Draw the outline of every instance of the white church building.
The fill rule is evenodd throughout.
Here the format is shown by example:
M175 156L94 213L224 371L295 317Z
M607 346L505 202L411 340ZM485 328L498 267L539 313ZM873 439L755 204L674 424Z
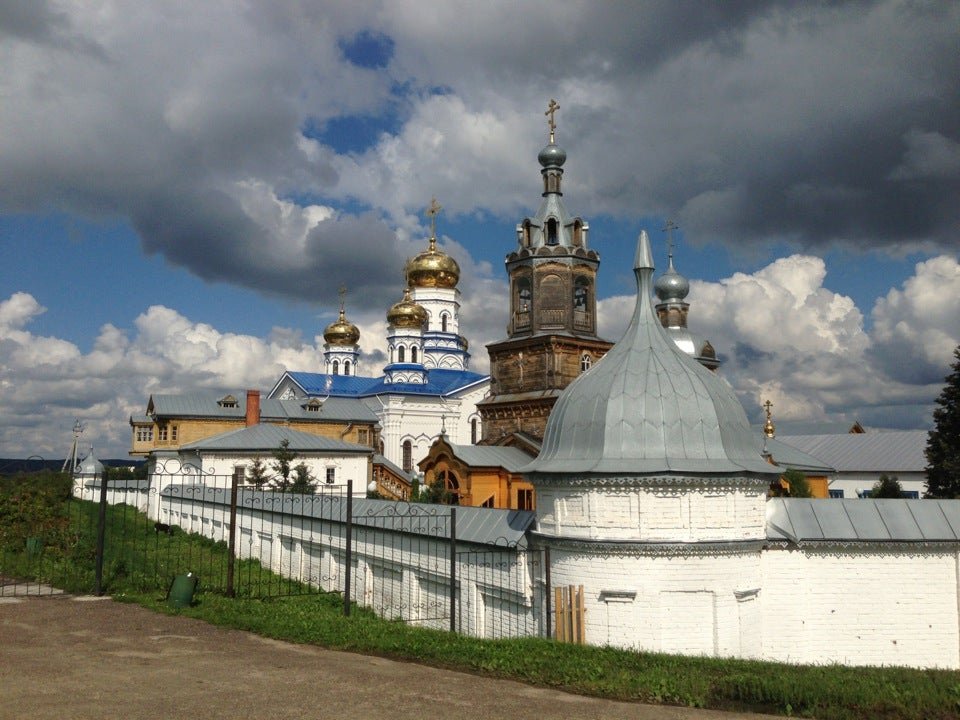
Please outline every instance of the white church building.
M388 310L387 347L389 358L381 376L360 375L359 329L347 320L342 305L338 319L324 330L325 373L285 371L270 392L268 398L351 397L359 399L379 416L382 428L380 454L411 474L436 438L445 433L452 441L463 444L474 443L481 437L480 416L476 406L489 392L490 376L469 371L468 345L459 328L460 292L457 286L461 272L455 260L437 248L435 221L439 207L434 199L428 212L431 216L431 235L428 248L409 261L405 268L406 289L402 299Z

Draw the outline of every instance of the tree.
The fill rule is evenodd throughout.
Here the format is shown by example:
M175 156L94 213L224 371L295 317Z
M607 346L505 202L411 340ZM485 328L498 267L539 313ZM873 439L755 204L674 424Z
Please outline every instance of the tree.
M261 490L269 479L268 470L263 460L260 456L256 456L251 464L250 471L249 482L254 485L256 489Z
M292 466L292 462L297 458L297 453L289 449L289 440L285 438L280 441L279 448L272 453L275 461L271 465L272 469L278 474L277 482L277 486L280 492L285 492L289 487L291 482L290 477Z
M812 498L812 493L805 475L801 471L794 469L788 469L782 476L787 483L789 487L788 493L789 497L800 498Z
M885 474L881 474L878 482L874 484L870 493L870 498L900 498L902 495L902 487L898 480L895 476L889 476Z
M294 478L290 486L290 492L302 494L312 494L316 491L315 479L305 462L301 462L293 468Z
M927 480L926 498L960 498L960 345L954 351L955 362L951 366L953 372L945 378L945 386L936 402L937 406L933 413L934 427L929 433L925 452L928 464L926 468Z

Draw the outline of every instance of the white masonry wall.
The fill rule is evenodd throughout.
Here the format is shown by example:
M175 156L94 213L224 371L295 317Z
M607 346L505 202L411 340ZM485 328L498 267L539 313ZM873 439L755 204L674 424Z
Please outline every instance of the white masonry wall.
M766 549L762 556L762 589L761 594L764 658L795 663L837 663L851 665L900 665L922 667L960 668L960 630L958 626L960 553L955 549L912 549L876 543L873 547L810 547L799 549Z

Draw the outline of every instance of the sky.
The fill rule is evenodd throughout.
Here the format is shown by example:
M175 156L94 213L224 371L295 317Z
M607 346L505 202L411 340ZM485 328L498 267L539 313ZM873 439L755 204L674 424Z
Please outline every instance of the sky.
M636 297L631 263L639 231L650 232L659 273L666 265L666 222L675 222L675 268L691 280L689 326L718 349L722 370L755 423L770 399L775 420L855 420L875 428L926 428L960 337L960 2L807 2L575 1L217 2L0 0L0 457L64 457L77 419L85 425L81 443L103 457L124 457L130 446L129 416L143 413L150 394L271 388L284 370L322 371L323 328L336 317L339 287L346 286L346 316L361 328L362 372L380 374L388 307L401 298L403 261L425 248L429 228L424 211L434 196L444 208L437 221L438 242L461 266L461 330L471 343L471 370L487 371L486 344L506 336L506 256L516 245L515 226L540 205L538 151L548 142L546 104L556 98L556 142L566 150L564 202L590 225L589 244L602 255L598 283L600 336L619 340Z

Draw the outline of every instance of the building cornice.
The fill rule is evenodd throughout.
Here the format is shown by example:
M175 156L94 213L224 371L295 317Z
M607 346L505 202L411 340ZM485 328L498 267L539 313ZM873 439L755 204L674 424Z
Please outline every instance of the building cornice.
M658 557L736 555L758 553L764 548L765 540L711 541L683 543L676 542L622 541L594 540L586 538L572 538L547 535L537 531L530 531L532 548L552 548L588 553L592 556L638 555Z

